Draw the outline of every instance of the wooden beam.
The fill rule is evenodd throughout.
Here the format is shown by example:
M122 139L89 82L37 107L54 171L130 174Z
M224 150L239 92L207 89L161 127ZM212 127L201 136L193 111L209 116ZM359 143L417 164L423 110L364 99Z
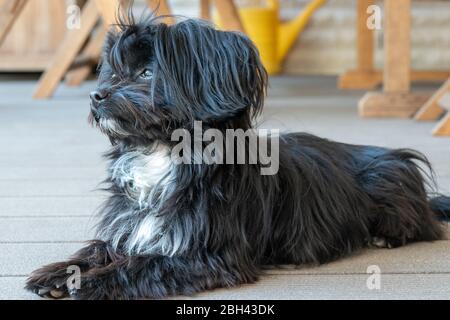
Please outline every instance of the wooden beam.
M386 0L385 12L386 16L385 45L385 62L386 68L385 72L374 69L374 31L367 28L367 21L368 17L367 8L371 5L375 4L376 0L358 0L357 5L357 69L348 71L340 76L338 82L339 89L372 89L384 83L386 92L408 92L410 81L427 81L434 82L446 80L450 75L450 71L407 71L410 67L409 39L410 21L410 0ZM399 16L396 12L400 12Z
M201 19L210 21L211 19L211 5L210 0L200 0L200 17Z
M107 26L99 27L99 29L81 54L81 57L91 61L98 61L100 57L107 31ZM97 1L97 5L102 11L102 18L109 24L114 24L119 10L120 10L119 6L126 7L130 2L126 0L112 4L110 0L105 1ZM88 77L91 71L91 65L85 65L72 71L67 75L66 82L69 86L78 86ZM158 10L158 15L171 15L171 11L167 1L165 0L146 0L148 5L151 10ZM167 17L163 20L168 24L174 23L174 19L171 17Z
M415 116L415 119L421 121L431 120L435 120L439 118L446 111L440 106L439 102L444 95L450 92L450 77L441 87L422 107Z
M338 89L373 89L383 83L383 73L380 71L362 71L357 69L355 70L347 71L339 77L338 82Z
M375 0L358 0L357 7L357 70L364 71L372 72L374 69L374 31L368 28L367 23L369 16L367 12L368 7L375 4Z
M83 50L80 56L81 59L85 59L89 61L99 61L108 30L106 26L103 24L98 27L95 33L91 38L86 46ZM70 86L78 86L87 79L90 74L92 70L92 64L86 64L69 72L66 76L66 84Z
M434 129L433 128L432 134L435 136L450 136L450 112L449 112L443 117L445 118L441 119Z
M375 4L375 0L358 0L357 5L357 15L356 24L357 42L356 49L357 65L356 69L345 73L340 76L338 82L338 87L341 89L371 89L376 87L382 83L382 73L374 71L374 31L368 28L367 23L369 16L367 12L368 7Z
M92 0L95 2L97 9L101 16L106 26L108 27L117 23L117 17L121 8L126 8L130 1L122 0Z
M385 36L384 40L385 50L385 54L384 59L385 63L384 72L384 91L390 93L409 92L410 86L410 53L411 7L411 0L384 0L385 12Z
M438 103L439 105L443 110L450 111L450 89L448 92L441 97Z
M170 6L167 1L168 0L146 0L147 3L150 9L154 12L159 16L165 16L172 15L172 12ZM170 25L175 23L175 19L173 17L169 16L170 17L165 17L162 21Z
M218 14L225 30L232 31L236 31L245 32L245 30L242 23L237 9L233 1L234 0L214 0L214 3L217 9Z
M441 82L446 81L446 79L450 78L450 71L446 71L430 70L429 71L425 70L421 71L417 70L411 70L411 81L414 82Z
M411 0L385 0L385 24L384 37L385 53L384 57L385 63L383 78L383 92L369 92L362 98L358 106L360 115L364 117L412 117L417 111L429 97L429 95L417 94L410 93L410 83L411 79L410 70L410 36L411 20L410 16L411 4Z
M450 91L445 94L439 99L438 103L442 110L446 110L447 114L441 119L431 133L435 136L450 136Z
M36 90L34 94L34 98L39 99L47 98L51 96L61 80L78 54L99 18L95 0L91 0L82 8L81 21L81 25L80 29L67 30L68 31L53 60L41 77Z
M2 0L0 3L0 45L1 45L17 19L20 15L23 9L28 2L28 0Z
M108 30L106 26L100 26L96 33L89 42L88 44L81 54L79 58L88 61L98 61L100 57L106 35ZM92 68L92 64L85 64L69 72L66 77L66 84L70 86L79 86L84 81L85 81L91 72ZM147 0L150 9L154 10L158 8L158 13L161 15L170 15L171 13L168 3L164 0L161 1L157 0ZM109 13L105 20L109 21L110 23L114 23L116 14L113 15L114 10L120 10L117 6L109 8ZM174 20L172 17L168 17L163 20L170 25ZM123 1L121 5L127 5L127 3ZM104 5L103 3L99 5L104 9Z
M394 117L407 118L412 117L430 96L429 94L398 93L372 92L368 92L360 101L358 107L359 115L362 117Z
M361 70L354 70L348 71L340 76L338 81L338 85L340 89L372 89L382 84L383 84L383 72L378 70L374 71L359 71ZM426 70L411 70L410 74L411 82L442 82L447 80L450 76L450 71Z
M18 55L18 54L10 53L12 54L2 54L0 60L0 70L3 72L41 72L46 69L46 68L52 60L53 56L49 53L36 54L36 53Z
M91 39L80 55L79 59L92 62L98 62L100 58L106 36L110 26L117 24L117 17L121 10L126 10L131 3L130 0L95 0L98 12L100 13L103 23ZM66 82L69 86L78 86L88 77L92 69L92 63L87 63L70 71L67 75Z

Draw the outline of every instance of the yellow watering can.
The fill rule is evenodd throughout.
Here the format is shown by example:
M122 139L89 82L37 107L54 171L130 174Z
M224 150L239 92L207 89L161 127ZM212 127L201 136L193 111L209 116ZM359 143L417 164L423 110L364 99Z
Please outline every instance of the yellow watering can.
M239 8L239 14L245 30L248 35L259 49L262 61L269 74L278 73L282 62L304 28L314 12L326 2L326 0L312 0L300 14L294 19L288 22L281 23L279 17L279 0L266 0L264 6L248 6ZM221 26L220 18L215 14L216 23Z

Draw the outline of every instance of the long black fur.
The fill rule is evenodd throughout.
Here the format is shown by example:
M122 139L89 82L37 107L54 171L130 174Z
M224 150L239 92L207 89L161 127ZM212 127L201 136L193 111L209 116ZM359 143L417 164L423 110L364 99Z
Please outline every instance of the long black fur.
M152 206L141 205L130 193L133 189L110 171L107 187L111 194L102 211L98 231L99 239L91 242L67 261L46 266L32 273L26 287L40 295L58 297L70 295L79 299L119 299L158 298L180 294L187 295L219 287L231 287L256 281L266 265L293 264L322 264L348 255L371 244L374 239L383 239L386 246L394 247L417 241L431 241L443 238L443 232L436 216L450 213L450 197L431 199L425 188L429 161L417 151L338 143L304 133L293 133L280 136L280 167L277 175L260 175L260 165L190 164L173 166L170 173L171 188L156 185ZM263 107L267 78L256 48L247 37L239 33L218 31L206 23L188 19L170 27L153 18L137 23L131 21L121 22L119 32L111 31L106 43L97 92L102 99L93 98L91 120L111 139L112 149L108 154L112 169L117 161L135 152L151 155L158 145L170 149L175 145L170 136L175 129L182 128L192 132L194 120L203 121L203 130L214 128L223 132L227 129L249 129ZM134 228L150 215L156 215L161 223L159 233L133 255L126 248ZM77 264L81 269L81 289L68 291L66 267ZM104 119L113 119L116 127L108 128L101 125ZM152 79L141 79L140 75L146 69L151 71Z

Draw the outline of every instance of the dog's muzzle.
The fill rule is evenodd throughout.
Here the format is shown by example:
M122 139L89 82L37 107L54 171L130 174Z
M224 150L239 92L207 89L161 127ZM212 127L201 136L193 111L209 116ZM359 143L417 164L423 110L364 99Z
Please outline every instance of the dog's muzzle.
M91 111L94 118L97 123L100 119L99 108L101 105L109 95L110 94L105 91L101 90L97 91L93 91L90 93L91 105Z

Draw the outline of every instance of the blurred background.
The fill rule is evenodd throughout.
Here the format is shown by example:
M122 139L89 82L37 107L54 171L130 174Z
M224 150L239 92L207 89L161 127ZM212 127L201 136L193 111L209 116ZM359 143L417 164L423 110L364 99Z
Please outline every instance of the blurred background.
M309 74L338 75L356 66L356 0L330 0L312 16L307 28L298 38L283 65L282 72L286 74L297 75ZM33 0L24 10L23 15L0 48L0 72L43 71L66 31L64 27L67 16L63 3L74 3L78 1L52 0ZM412 65L413 69L431 70L450 69L450 1L440 0L413 0L412 13ZM199 0L169 0L173 13L191 17L200 17ZM311 1L307 0L280 0L280 15L282 19L292 19ZM375 42L376 66L380 68L383 64L383 51L382 30L376 30ZM135 0L137 6L145 6L145 0ZM249 3L245 0L235 2L241 4ZM374 1L382 7L384 1Z

